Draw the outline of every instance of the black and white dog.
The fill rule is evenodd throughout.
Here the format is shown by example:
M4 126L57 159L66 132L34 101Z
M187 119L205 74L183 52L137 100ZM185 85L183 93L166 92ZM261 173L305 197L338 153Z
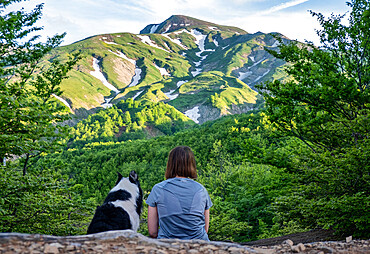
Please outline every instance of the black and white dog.
M135 171L131 171L128 178L123 177L119 172L118 175L118 179L114 188L110 191L103 204L96 209L95 214L87 230L87 234L91 234L101 232L113 230L118 230L131 229L136 232L139 227L140 221L140 217L142 206L142 190L139 182L137 173Z

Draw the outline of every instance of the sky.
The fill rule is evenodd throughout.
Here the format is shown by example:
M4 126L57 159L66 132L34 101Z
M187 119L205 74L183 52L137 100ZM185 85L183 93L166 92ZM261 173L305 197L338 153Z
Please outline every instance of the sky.
M39 33L44 38L65 32L67 33L62 45L66 45L94 35L112 33L128 32L138 34L147 24L159 24L172 15L184 15L211 22L221 25L235 26L251 33L260 31L265 33L274 32L279 32L291 39L295 39L303 42L306 40L311 41L318 45L319 41L314 29L321 29L316 19L310 15L309 10L329 16L333 14L344 14L350 10L346 4L346 0L42 0L28 0L10 6L6 11L17 10L23 7L26 11L34 8L37 4L44 3L43 16L36 24L45 28Z

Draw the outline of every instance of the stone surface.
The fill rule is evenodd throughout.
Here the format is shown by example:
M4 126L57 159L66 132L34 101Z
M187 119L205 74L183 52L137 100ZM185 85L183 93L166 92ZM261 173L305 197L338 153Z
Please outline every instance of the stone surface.
M304 251L306 248L304 244L300 243L297 245L297 247L299 251L300 252Z
M231 253L261 253L265 254L282 253L305 253L309 254L326 253L370 253L370 240L366 240L336 241L301 243L295 245L291 242L284 241L284 243L270 246L244 246L236 243L216 242L213 241L209 242L198 240L179 240L173 239L159 240L150 238L134 232L130 230L113 231L89 235L71 236L62 237L33 234L0 233L0 254L7 253L108 253L145 253L166 254L179 253L183 254L198 253L218 253L222 254Z
M350 237L346 237L346 241L347 243L352 241L352 236L348 236Z
M293 241L289 239L286 240L282 243L284 244L288 244L289 246L293 246Z

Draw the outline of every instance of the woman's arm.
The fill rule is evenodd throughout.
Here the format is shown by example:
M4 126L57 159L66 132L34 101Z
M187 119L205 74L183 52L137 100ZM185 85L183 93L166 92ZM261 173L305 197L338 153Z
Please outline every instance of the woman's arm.
M157 207L154 207L148 206L148 222L147 220L148 225L148 229L150 237L155 238L157 238L158 234L158 216Z
M206 209L204 213L205 217L205 230L208 234L209 227L209 223L210 213L208 208L207 211Z

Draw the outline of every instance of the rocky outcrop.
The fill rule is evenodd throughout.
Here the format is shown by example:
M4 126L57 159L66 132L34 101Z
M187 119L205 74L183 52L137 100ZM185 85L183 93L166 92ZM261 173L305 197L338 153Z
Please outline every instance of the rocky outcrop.
M217 242L210 242L198 240L190 240L186 241L174 240L158 240L149 238L129 230L122 231L112 231L89 235L73 236L62 237L33 234L0 233L0 253L93 253L185 253L258 253L251 248L236 244Z
M198 240L178 240L174 239L158 240L149 238L128 229L123 231L112 231L89 235L59 237L53 236L34 234L0 233L0 253L50 253L54 254L59 253L164 253L249 253L333 253L370 253L370 240L352 240L352 238L348 238L344 241L321 242L301 244L303 243L294 243L290 240L285 240L282 244L271 246L245 246L233 243L217 242L213 241L209 242Z

